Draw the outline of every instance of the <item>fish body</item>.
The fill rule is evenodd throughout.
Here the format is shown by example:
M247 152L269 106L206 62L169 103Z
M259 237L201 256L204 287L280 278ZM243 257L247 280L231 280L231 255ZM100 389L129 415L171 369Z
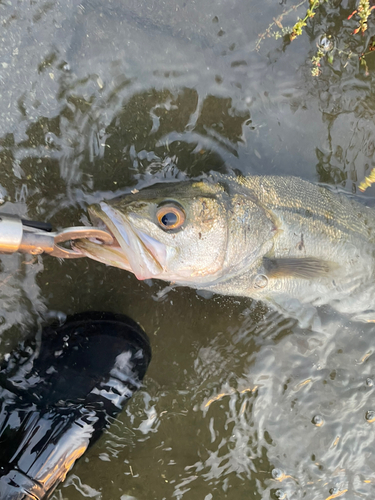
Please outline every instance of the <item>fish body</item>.
M170 281L176 284L233 296L244 296L267 302L286 314L297 318L306 325L316 306L328 304L337 310L364 320L375 320L375 211L362 205L350 198L294 177L263 176L233 177L220 176L214 181L190 181L155 185L124 197L90 207L89 212L94 223L101 221L114 237L115 245L103 245L83 239L77 243L78 248L89 257L133 272L139 279L154 278Z

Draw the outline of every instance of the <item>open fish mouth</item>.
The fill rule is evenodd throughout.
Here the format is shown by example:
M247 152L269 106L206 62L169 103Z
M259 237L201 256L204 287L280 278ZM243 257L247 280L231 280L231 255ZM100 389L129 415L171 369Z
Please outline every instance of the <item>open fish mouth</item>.
M75 246L84 254L88 257L106 264L133 272L138 279L141 280L158 277L164 272L167 251L165 245L139 230L135 229L128 217L105 202L101 202L99 206L89 207L90 218L96 222L98 219L112 235L114 239L113 243L110 245L86 239L79 240L75 242Z

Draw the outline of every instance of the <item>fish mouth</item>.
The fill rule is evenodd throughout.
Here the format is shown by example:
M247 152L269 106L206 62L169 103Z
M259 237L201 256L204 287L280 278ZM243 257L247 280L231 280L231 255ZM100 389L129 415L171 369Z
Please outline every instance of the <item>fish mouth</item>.
M165 267L167 250L166 246L143 232L135 228L129 217L102 201L99 206L89 207L90 218L96 225L98 220L105 226L105 230L110 232L114 240L112 244L110 245L87 239L77 240L74 245L85 255L90 258L109 265L130 271L140 280L155 278L162 274Z

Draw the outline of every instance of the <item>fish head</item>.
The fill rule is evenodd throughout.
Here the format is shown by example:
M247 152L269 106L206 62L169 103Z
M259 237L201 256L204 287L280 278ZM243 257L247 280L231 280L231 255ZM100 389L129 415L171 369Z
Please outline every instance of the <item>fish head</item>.
M228 239L227 215L228 211L228 196L221 184L204 181L186 182L155 185L124 197L88 207L92 224L104 226L113 236L115 242L110 245L88 240L80 240L75 244L86 256L113 266L128 270L134 273L138 279L156 278L193 286L211 282L218 278L223 271Z

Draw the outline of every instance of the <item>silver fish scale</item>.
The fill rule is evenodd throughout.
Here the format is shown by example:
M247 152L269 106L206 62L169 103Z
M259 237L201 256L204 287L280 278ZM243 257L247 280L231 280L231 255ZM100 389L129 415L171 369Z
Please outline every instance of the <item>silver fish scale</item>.
M297 318L303 326L311 326L316 310L314 306L329 304L340 312L355 314L357 319L369 321L375 320L375 261L374 257L375 223L375 211L339 194L335 194L326 189L293 177L258 177L254 176L235 180L242 186L249 190L252 201L257 200L269 216L275 223L277 230L268 253L258 258L249 269L225 282L215 284L210 289L220 293L231 295L245 295L271 303L281 312ZM293 258L312 258L335 263L338 267L326 276L317 275L311 279L288 276L273 278L269 277L263 261L265 255L278 259Z

